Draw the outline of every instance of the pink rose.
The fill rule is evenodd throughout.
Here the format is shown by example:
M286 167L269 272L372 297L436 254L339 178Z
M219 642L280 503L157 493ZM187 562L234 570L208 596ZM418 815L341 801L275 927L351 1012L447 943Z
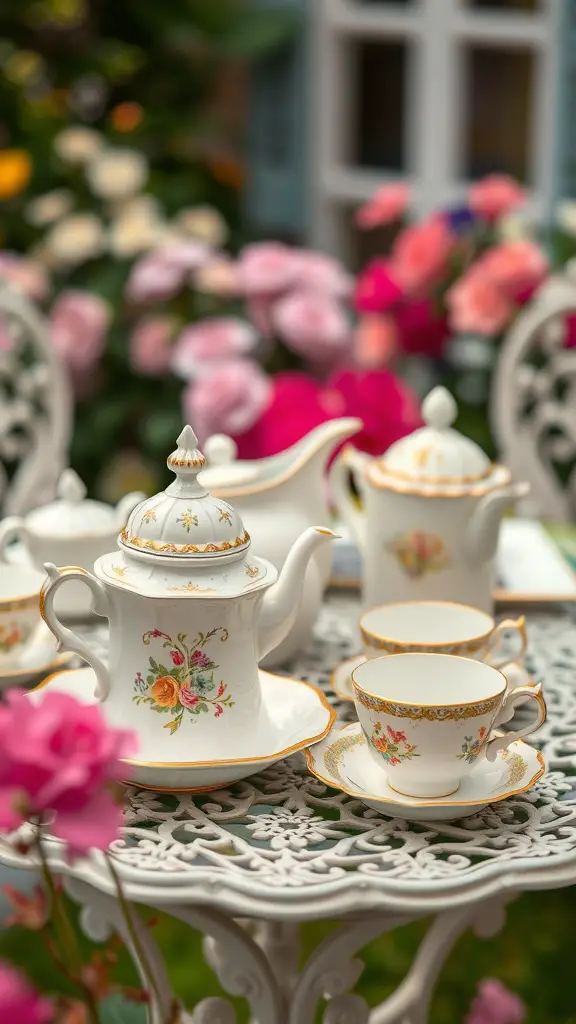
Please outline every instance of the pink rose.
M398 346L398 334L394 319L388 315L381 315L371 314L362 317L355 332L354 351L356 363L364 370L377 369L387 364L397 352Z
M111 319L111 311L108 305L100 296L78 290L69 290L61 293L53 305L50 316L50 324L53 344L73 373L82 374L90 373L98 362L105 345L106 335Z
M389 261L384 259L374 259L358 277L355 295L355 308L362 313L383 313L389 311L400 302L403 297L403 292L396 279Z
M459 333L470 333L491 336L500 334L509 323L516 309L511 301L480 268L473 268L461 278L447 293L447 303L449 311L449 321L452 328Z
M198 695L194 694L192 690L187 686L183 686L179 692L179 702L185 707L191 708L198 704L200 699Z
M475 215L489 221L494 221L526 202L527 195L525 191L513 177L505 174L492 174L471 186L468 193L468 204Z
M351 338L351 328L344 311L338 302L326 295L315 292L300 291L292 293L278 301L273 310L273 317L275 326L285 342L293 351L313 361L332 359L347 349Z
M290 371L275 375L271 380L271 394L269 404L251 428L242 435L235 437L240 459L257 459L282 452L297 442L311 430L327 420L344 414L344 401L335 407L332 395L327 404L323 404L321 390L316 380L303 372Z
M183 664L185 659L183 655L179 651L175 650L171 650L170 655L174 665L179 666Z
M544 280L549 270L549 262L543 250L531 240L525 239L516 241L502 243L488 250L475 265L476 269L490 279L494 285L510 299L517 300L527 291L531 292Z
M479 983L478 993L466 1018L464 1024L523 1024L526 1019L526 1007L518 996L508 990L500 981L493 979L485 979Z
M134 734L108 727L99 705L84 705L71 696L60 693L48 693L36 702L30 701L23 692L14 690L6 694L4 704L0 706L0 830L14 830L31 815L56 814L50 826L51 833L65 841L73 853L81 854L93 847L104 849L115 839L121 822L121 811L108 791L108 784L127 774L127 769L120 761L135 748Z
M298 261L293 249L279 242L263 242L249 245L241 251L238 263L238 278L241 291L247 296L260 295L276 295L286 290L294 284L298 273Z
M165 376L170 369L171 340L174 334L176 322L175 318L167 315L158 315L144 318L138 322L130 338L130 358L132 366L136 372L144 376L157 377Z
M0 256L0 280L4 279L11 285L17 288L27 297L36 302L43 302L48 296L50 289L48 278L44 268L33 260L11 252L1 251Z
M377 191L368 202L357 211L355 218L356 226L362 230L367 230L399 220L404 215L411 198L411 188L404 183L399 182L384 186Z
M304 289L324 293L331 296L343 298L351 294L352 286L352 280L340 262L325 254L298 248L294 253L296 271L293 286L296 290Z
M198 649L193 652L191 659L191 663L192 667L197 668L207 668L210 664L210 659L206 652Z
M193 423L198 434L202 441L214 433L241 434L252 426L263 413L270 399L272 388L270 379L256 361L238 358L220 363L215 363L184 391L183 406L185 419Z
M416 396L403 381L388 370L361 372L354 370L343 370L334 374L323 388L324 402L331 392L339 396L344 411L338 415L356 416L362 419L364 424L362 431L354 436L354 447L373 455L381 455L392 443L421 426L420 404Z
M256 333L250 324L238 318L229 317L207 319L191 325L184 329L174 347L171 363L174 373L185 380L190 380L197 376L201 368L201 364L211 364L246 354L254 348L257 340Z
M147 254L138 260L132 269L126 288L126 296L129 301L135 303L150 303L167 300L175 296L185 284L190 273L196 272L212 259L212 252L204 243L197 241L188 241L170 246Z
M6 963L0 961L0 1020L8 1024L46 1024L53 1020L53 1007L48 1000L36 994L22 974Z
M391 259L390 272L401 288L411 295L418 295L432 288L447 270L449 259L455 244L455 239L444 220L439 217L434 217L409 227L398 236L394 245Z

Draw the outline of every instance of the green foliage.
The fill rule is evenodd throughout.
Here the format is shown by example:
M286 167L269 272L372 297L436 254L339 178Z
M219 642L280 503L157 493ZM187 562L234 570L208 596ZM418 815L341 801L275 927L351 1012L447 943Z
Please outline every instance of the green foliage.
M104 1001L100 1008L100 1024L146 1024L147 1017L147 1013L145 1005L128 1001L124 995L120 994L113 994Z

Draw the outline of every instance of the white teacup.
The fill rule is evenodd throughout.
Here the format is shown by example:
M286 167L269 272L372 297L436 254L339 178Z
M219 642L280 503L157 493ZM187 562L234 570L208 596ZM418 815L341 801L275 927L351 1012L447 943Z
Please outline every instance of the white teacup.
M0 562L0 664L6 665L16 663L28 645L32 643L43 624L40 612L40 592L46 575L31 568Z
M368 660L386 655L417 652L449 654L485 661L497 669L506 664L521 659L526 650L527 640L524 616L503 621L497 625L490 615L474 607L451 602L435 601L416 601L400 603L391 603L373 608L362 615L360 625L365 655ZM519 642L515 653L497 654L503 637L510 632L516 632Z
M540 687L520 687L506 696L506 679L500 671L482 662L451 655L415 653L388 656L364 662L352 672L357 714L372 757L386 773L388 784L400 794L416 797L439 798L457 792L462 779L470 773L479 755L491 761L514 741L529 735L539 728L546 718L546 708ZM515 706L527 698L534 700L538 710L537 720L526 728L497 737L493 730L513 717Z

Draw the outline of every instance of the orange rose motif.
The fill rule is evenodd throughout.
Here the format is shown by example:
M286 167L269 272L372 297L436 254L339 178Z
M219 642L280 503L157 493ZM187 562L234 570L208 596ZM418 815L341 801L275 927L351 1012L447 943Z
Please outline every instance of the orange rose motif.
M174 707L179 701L179 686L177 681L171 676L163 676L158 678L151 688L150 693L157 704L163 707Z

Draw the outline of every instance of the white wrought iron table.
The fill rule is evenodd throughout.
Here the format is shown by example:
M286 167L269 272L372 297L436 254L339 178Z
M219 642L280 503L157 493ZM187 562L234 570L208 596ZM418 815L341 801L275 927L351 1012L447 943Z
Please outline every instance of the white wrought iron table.
M460 822L427 824L383 817L354 799L328 789L308 774L300 754L230 789L195 797L160 795L136 789L128 790L124 834L111 849L128 900L164 911L203 933L205 957L227 994L244 997L257 1024L313 1024L322 1005L324 1024L426 1024L434 984L455 942L468 927L487 937L497 933L504 923L506 905L523 891L565 887L576 883L576 614L566 609L530 615L528 669L544 682L550 718L536 738L548 761L549 770L532 791L493 806ZM67 891L81 906L85 932L98 941L114 928L123 936L142 975L143 969L120 911L106 859L101 853L70 866L56 843L50 843L51 861L62 873ZM369 942L399 926L436 915L403 982L383 1004L372 1009L354 990L364 967L356 954ZM313 648L294 667L294 674L329 690L329 669L356 650L357 599L352 593L331 593L323 609ZM151 1024L164 1023L172 997L162 959L149 929L141 928L140 942L157 978L159 994L148 1007ZM323 919L341 922L299 970L298 928L302 922ZM210 997L187 1011L190 1024L234 1024L237 1018L230 1002ZM25 862L19 855L2 851L0 860L21 868ZM106 634L96 628L92 640L105 646ZM336 702L344 718L353 714L348 705Z

